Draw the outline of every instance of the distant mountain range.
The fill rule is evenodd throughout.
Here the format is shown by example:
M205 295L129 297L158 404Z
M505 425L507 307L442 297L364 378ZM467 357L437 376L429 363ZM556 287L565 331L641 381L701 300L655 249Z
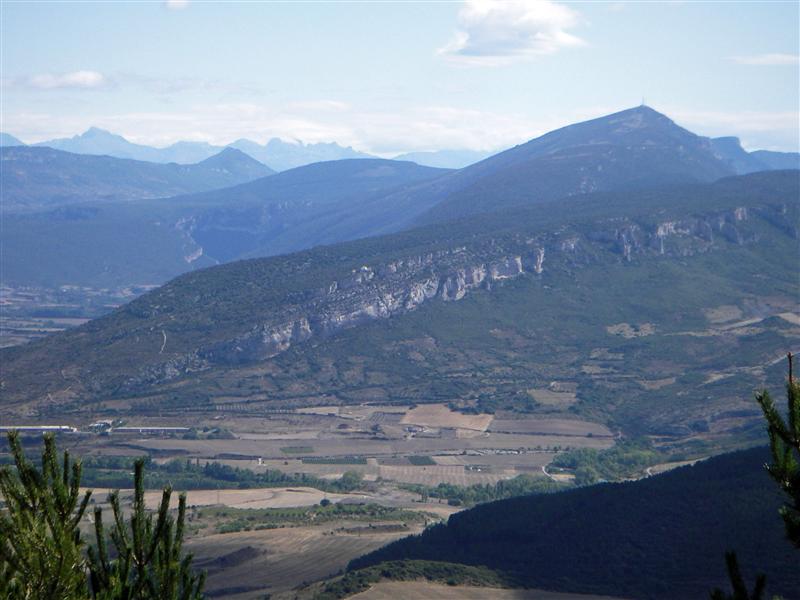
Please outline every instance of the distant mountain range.
M319 245L394 232L417 225L452 220L471 215L581 196L594 191L627 191L669 184L713 181L724 176L791 164L797 155L745 152L736 138L704 138L687 131L648 107L638 107L611 115L566 127L458 170L433 169L406 162L377 159L351 159L314 163L262 180L271 171L243 153L271 152L284 143L273 141L262 147L242 139L236 143L243 151L231 148L194 166L166 165L67 153L40 147L3 148L3 165L15 165L6 178L2 209L48 207L73 202L101 201L105 206L83 211L80 220L64 219L62 214L15 215L15 233L5 239L6 257L19 256L18 262L5 259L6 278L16 285L62 285L73 283L91 286L162 283L166 277L220 262L292 252ZM88 253L102 248L106 263L99 269L88 267L78 271L71 266L96 264ZM125 228L127 248L117 240L100 241L107 230ZM30 262L56 240L59 245L44 265ZM101 140L126 145L125 139L94 132ZM177 195L168 202L142 203L141 199ZM112 204L113 199L140 199L136 206ZM334 153L339 146L319 144L312 147ZM30 244L40 249L31 254ZM313 146L291 146L297 150Z
M15 137L9 134L0 132L0 147L15 146L26 145Z
M60 138L33 144L80 154L105 155L151 162L189 164L199 162L229 147L237 148L278 172L316 162L356 158L376 158L372 155L333 143L308 144L298 141L286 141L275 137L262 144L246 139L240 139L226 146L217 146L204 142L181 141L163 148L132 143L121 136L96 127L92 127L82 134L67 138ZM730 166L736 174L772 169L800 168L800 153L762 151L746 152L737 137L722 137L708 140L713 152ZM440 168L461 169L488 158L492 153L470 150L446 150L411 152L395 156L394 160L411 161L421 165ZM8 133L0 133L0 147L24 145L22 141ZM542 144L529 144L521 146L529 158L536 154L541 154ZM558 144L547 146L554 140L550 139L545 142L545 154L556 148ZM571 126L558 131L563 132L576 126Z
M93 126L82 134L67 138L52 139L34 144L32 146L41 146L78 154L95 155L102 155L150 162L188 164L200 162L219 153L228 147L240 150L277 171L281 171L316 162L349 158L366 158L370 155L333 143L305 144L301 142L289 142L274 138L262 145L246 139L241 139L227 146L217 146L202 142L180 141L162 149L130 142L121 136ZM20 140L8 134L1 134L0 146L25 145Z
M88 202L110 202L162 197L226 187L273 174L271 169L238 150L230 147L193 165L163 164L127 159L71 153L46 147L26 146L9 146L0 149L0 173L4 179L0 206L4 212L20 209L30 209Z
M202 142L180 141L162 149L130 142L121 136L93 126L82 134L67 138L55 139L33 144L78 154L103 155L151 162L188 164L196 163L220 152L227 147L238 149L275 170L282 171L317 162L356 158L378 158L372 155L333 143L305 143L298 141L285 141L274 137L262 145L249 139L240 139L226 146L217 146ZM394 160L411 161L421 165L443 168L461 168L485 158L489 153L464 150L443 150L432 152L416 152L397 156ZM0 133L0 147L26 145L21 140L9 134Z
M454 169L460 169L480 161L490 156L490 152L484 152L468 150L439 150L441 151L421 152L414 152L398 155L393 159L400 160L411 161L421 165L443 168Z
M196 163L220 152L226 147L236 148L277 171L282 171L317 162L356 158L378 158L372 155L333 143L323 143L307 144L300 141L285 141L274 137L262 145L249 139L240 139L226 146L217 146L202 142L180 141L162 149L130 142L121 136L93 126L82 134L67 138L59 138L34 144L77 154L104 155L150 162L187 164ZM395 160L415 162L420 165L442 168L461 168L487 157L490 153L467 150L442 150L440 151L407 153L397 156ZM21 140L9 134L0 133L0 147L26 145Z

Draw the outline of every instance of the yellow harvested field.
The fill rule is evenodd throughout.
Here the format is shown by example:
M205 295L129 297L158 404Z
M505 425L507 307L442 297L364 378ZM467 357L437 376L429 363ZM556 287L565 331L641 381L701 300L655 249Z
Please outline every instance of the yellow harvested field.
M296 488L273 488L210 490L194 490L187 492L187 506L196 506L222 505L234 508L249 508L253 509L268 508L281 508L317 505L323 498L327 498L333 502L337 502L345 499L368 499L367 495L326 493L313 488L303 487ZM149 507L156 508L161 500L161 491L145 492L145 501ZM177 506L178 499L177 494L173 494L172 503L173 508Z
M605 596L550 592L542 590L528 589L507 589L483 587L461 586L451 586L432 583L425 581L410 581L406 582L392 581L383 581L373 586L367 591L351 596L351 600L395 600L401 598L405 600L620 600Z
M534 388L528 390L528 394L538 403L548 406L552 406L564 408L571 406L576 402L576 395L574 392L554 391L547 388Z
M468 429L480 431L486 431L494 417L488 414L472 415L467 415L450 410L445 404L425 404L409 410L401 420L401 424L440 428L449 428Z
M365 533L358 535L336 532L330 527L295 527L289 528L211 535L188 540L186 544L188 550L194 554L196 567L208 570L206 592L213 596L240 599L263 598L265 594L289 590L305 582L312 582L331 576L345 567L349 561L410 533L417 533L419 529L400 532L387 532Z
M795 325L800 325L800 315L794 313L788 312L780 313L776 315L785 321Z
M434 486L440 483L447 483L462 486L467 486L475 484L494 484L501 480L514 477L517 473L512 469L504 469L498 472L476 471L468 471L462 465L400 466L381 465L379 469L381 478L398 482Z
M523 433L546 435L585 436L590 435L595 436L612 437L613 433L604 425L592 422L572 419L544 418L529 418L525 419L511 419L505 420L495 419L491 426L491 430L496 432Z
M340 410L340 406L315 406L317 407L298 408L295 412L302 414L332 415L338 415Z
M432 457L438 465L468 465L479 466L483 465L495 469L512 468L510 469L538 470L551 462L556 454L552 452L529 452L531 453L510 454L460 455L437 455Z

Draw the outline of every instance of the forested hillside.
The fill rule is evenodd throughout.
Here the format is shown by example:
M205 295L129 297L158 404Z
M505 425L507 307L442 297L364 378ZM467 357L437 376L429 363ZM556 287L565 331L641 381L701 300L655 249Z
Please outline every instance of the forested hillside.
M447 524L430 528L421 535L403 539L351 563L352 570L390 560L423 559L485 566L500 571L524 585L560 591L605 594L644 599L692 600L705 597L714 586L729 588L723 557L726 550L736 550L747 580L752 586L756 573L766 572L769 594L781 594L785 599L796 598L800 585L797 551L787 541L778 510L784 499L763 467L770 456L764 447L720 456L640 481L598 485L556 494L522 497L490 503L451 516Z

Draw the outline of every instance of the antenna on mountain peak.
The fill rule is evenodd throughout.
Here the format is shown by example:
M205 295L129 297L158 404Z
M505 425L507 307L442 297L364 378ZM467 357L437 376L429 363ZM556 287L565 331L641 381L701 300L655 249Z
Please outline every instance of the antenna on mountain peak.
M645 99L643 95L641 102L641 107L645 107L646 105Z

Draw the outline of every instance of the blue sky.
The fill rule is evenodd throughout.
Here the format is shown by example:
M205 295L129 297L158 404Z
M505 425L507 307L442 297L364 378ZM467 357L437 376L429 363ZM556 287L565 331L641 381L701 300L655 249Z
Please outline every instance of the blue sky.
M73 135L95 124L141 143L164 145L184 138L223 144L244 136L262 142L273 136L310 142L334 141L378 154L446 148L496 149L519 143L560 126L646 102L688 128L704 135L738 135L749 149L798 150L800 13L798 2L444 2L325 3L211 2L13 2L2 0L2 129L28 142Z

